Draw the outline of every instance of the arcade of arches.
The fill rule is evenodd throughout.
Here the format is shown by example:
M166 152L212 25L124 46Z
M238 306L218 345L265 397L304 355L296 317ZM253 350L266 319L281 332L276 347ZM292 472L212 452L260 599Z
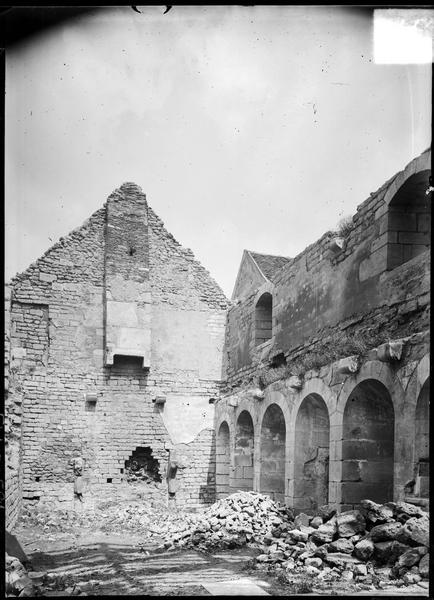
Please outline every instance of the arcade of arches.
M395 398L398 392L377 379L368 377L353 385L339 409L331 395L300 391L287 396L280 394L278 400L266 397L263 405L241 399L239 408L223 404L218 408L217 463L217 499L239 490L257 490L291 506L296 510L312 514L321 505L332 504L344 510L355 507L365 498L381 503L401 499L425 506L429 487L429 379L427 375L420 387L416 403L403 395L399 408ZM412 471L407 473L399 462L404 447L400 436L395 433L405 427L411 413L414 424ZM408 487L409 478L413 486Z

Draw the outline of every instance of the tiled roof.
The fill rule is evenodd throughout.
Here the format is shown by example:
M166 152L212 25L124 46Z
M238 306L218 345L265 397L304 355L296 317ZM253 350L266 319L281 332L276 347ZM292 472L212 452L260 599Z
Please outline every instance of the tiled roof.
M291 260L291 258L280 256L270 255L266 254L262 254L249 251L250 256L252 257L260 269L267 279L273 282L273 277L276 272L285 264Z

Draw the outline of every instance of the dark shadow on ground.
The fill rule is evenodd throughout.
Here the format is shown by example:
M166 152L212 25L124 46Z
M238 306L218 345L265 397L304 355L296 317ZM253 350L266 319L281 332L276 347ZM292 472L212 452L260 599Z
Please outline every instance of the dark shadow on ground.
M49 571L53 587L61 596L63 590L77 583L89 595L132 595L137 594L168 595L210 595L201 584L206 581L210 582L227 581L247 576L243 570L246 563L246 553L239 555L239 559L228 561L210 554L189 549L171 551L159 553L122 543L87 543L67 550L41 551L29 553L35 571Z

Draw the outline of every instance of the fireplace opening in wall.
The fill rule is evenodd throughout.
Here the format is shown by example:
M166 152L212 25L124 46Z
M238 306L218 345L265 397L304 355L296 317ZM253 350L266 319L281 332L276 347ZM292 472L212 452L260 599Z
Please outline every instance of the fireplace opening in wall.
M160 483L162 480L160 472L160 465L158 460L153 456L151 447L137 447L127 461L125 461L125 480L130 483L141 482L149 484L154 483Z

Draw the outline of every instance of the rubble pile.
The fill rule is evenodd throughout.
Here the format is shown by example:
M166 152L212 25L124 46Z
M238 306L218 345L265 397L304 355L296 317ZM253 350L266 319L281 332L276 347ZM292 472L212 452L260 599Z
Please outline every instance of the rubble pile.
M194 515L192 526L181 524L181 528L169 527L165 540L165 548L180 546L196 546L200 548L206 548L215 546L226 547L248 544L258 547L262 547L265 537L280 528L280 532L286 532L292 528L293 514L290 509L275 502L265 495L259 493L239 491L217 502L200 514Z
M9 555L6 551L5 556L5 569L6 573L5 582L6 597L27 597L44 596L48 593L53 594L62 591L61 595L72 596L84 596L88 595L82 589L79 583L75 583L73 575L59 575L55 573L39 572L28 570L17 557Z
M429 516L419 508L404 502L391 502L381 505L365 499L361 504L360 510L351 510L336 514L336 510L323 506L314 517L302 513L295 517L291 529L277 527L265 539L267 547L263 553L256 557L257 564L270 565L283 569L288 573L302 570L309 575L325 580L332 580L337 577L349 581L357 581L367 583L375 583L379 573L383 579L398 580L401 584L415 584L429 576Z
M37 590L34 584L34 581L31 576L32 575L17 557L10 555L5 551L5 590L8 597L30 597L35 596Z
M429 516L420 508L404 502L391 502L381 505L369 500L362 501L360 510L351 510L337 514L334 508L322 506L313 517L302 513L293 518L292 510L273 501L267 496L253 492L238 492L219 501L191 520L191 525L181 522L180 527L173 523L167 524L164 548L169 549L181 546L194 546L204 550L215 546L230 547L247 544L260 548L262 552L256 558L256 566L288 573L300 573L327 581L341 579L369 584L375 583L380 579L393 579L400 585L419 583L429 575Z
M113 494L98 502L80 504L77 502L75 508L63 508L57 503L43 502L31 507L25 507L22 512L19 526L24 529L29 528L42 530L45 534L71 533L78 530L89 529L112 533L129 531L138 534L151 541L155 538L155 543L159 545L161 536L170 531L176 531L185 526L190 528L194 524L196 515L186 512L169 509L166 497L167 493L163 496L158 489L152 495L149 490L143 494L139 485L134 494L127 497Z

